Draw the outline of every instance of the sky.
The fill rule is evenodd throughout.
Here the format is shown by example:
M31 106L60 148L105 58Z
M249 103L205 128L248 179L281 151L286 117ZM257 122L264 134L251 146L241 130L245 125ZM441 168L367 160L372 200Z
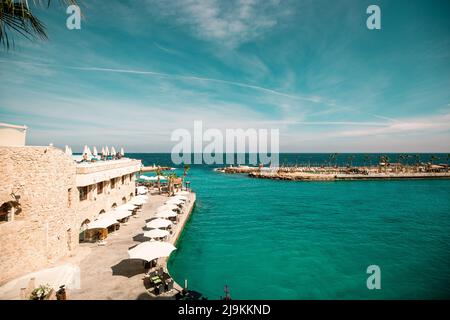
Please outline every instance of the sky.
M85 145L124 147L128 152L168 152L176 143L169 140L173 131L180 128L192 130L194 121L201 120L205 129L279 129L281 152L450 152L450 1L402 0L388 1L342 0L338 1L318 0L236 0L110 1L81 1L81 30L68 30L66 8L56 0L49 8L32 6L33 12L46 24L49 40L30 41L15 35L15 47L9 50L0 49L0 122L28 125L27 145L68 145L78 152ZM367 6L377 4L381 10L381 31L366 28Z

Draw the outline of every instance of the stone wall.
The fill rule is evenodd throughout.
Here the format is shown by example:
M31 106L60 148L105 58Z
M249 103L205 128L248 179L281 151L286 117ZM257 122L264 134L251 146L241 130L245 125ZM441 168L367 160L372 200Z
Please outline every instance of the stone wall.
M106 183L102 194L97 194L96 185L92 185L87 200L80 201L78 189L76 185L76 173L77 167L74 161L61 150L53 147L0 147L0 205L7 202L15 202L20 204L21 212L14 215L13 220L6 222L0 222L0 285L16 277L48 267L52 263L74 252L79 245L79 233L81 225L86 219L93 221L98 217L101 210L108 211L114 203L121 206L123 197L128 201L135 191L135 178L133 174L131 181L128 176L122 185L121 178L116 179L115 189L111 189L110 182Z
M74 162L60 150L52 147L0 147L0 174L1 178L0 191L0 204L11 201L16 201L14 197L21 196L17 201L20 205L21 211L18 215L14 215L13 221L0 223L0 284L7 280L39 269L70 253L78 244L78 240L76 212L76 202L72 200L69 207L69 189L76 191L75 180L75 172L76 168ZM78 192L72 192L72 198Z

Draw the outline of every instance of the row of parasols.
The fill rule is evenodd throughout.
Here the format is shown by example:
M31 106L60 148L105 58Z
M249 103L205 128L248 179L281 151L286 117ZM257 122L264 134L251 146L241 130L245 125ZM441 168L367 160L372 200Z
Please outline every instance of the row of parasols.
M128 251L130 259L139 259L149 261L170 256L172 252L177 248L168 242L153 240L167 237L170 233L164 228L167 228L173 224L170 218L176 218L181 211L181 207L188 199L189 192L185 191L181 191L172 197L156 210L156 214L154 215L154 219L146 223L145 227L150 230L144 232L144 237L152 239L149 241L144 242L129 250Z
M146 195L137 195L127 203L117 207L110 211L104 213L100 215L98 219L92 222L87 225L87 229L105 229L112 225L119 223L118 221L122 220L131 216L136 209L141 206L147 202L148 196Z
M98 157L99 155L108 156L113 156L117 155L116 149L113 147L109 148L108 146L104 147L103 146L99 153L95 145L92 150L91 152L91 149L86 145L85 145L82 152L83 156L85 154L89 157ZM67 144L65 147L65 154L70 155L72 155L72 149ZM121 156L125 155L123 146L119 152Z

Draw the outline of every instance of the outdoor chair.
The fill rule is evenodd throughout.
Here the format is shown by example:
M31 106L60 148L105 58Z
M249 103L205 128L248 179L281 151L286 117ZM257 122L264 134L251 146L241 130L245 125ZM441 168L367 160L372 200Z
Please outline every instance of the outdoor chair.
M162 284L157 287L158 294L163 294L165 292L164 287L164 285Z
M172 279L169 279L167 282L167 292L171 292L169 291L173 290L174 282Z

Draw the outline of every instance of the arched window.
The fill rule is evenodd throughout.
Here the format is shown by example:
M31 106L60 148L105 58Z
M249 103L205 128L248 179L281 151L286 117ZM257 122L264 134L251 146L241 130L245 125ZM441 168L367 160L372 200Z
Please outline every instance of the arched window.
M127 201L126 197L123 197L122 199L122 203L125 204Z
M134 195L134 193L130 193L129 197L131 198L129 199L132 199Z
M84 220L80 227L79 236L79 241L81 242L85 240L85 233L88 227L88 224L91 222L89 221L91 220L87 219L85 220Z
M105 211L103 208L99 213L100 216L102 214L106 212Z
M118 206L117 205L116 203L112 203L114 204L110 207L113 209L114 209Z
M18 203L14 201L4 202L0 207L0 223L8 222L9 221L13 221L15 216L17 216L20 214L21 210L19 203Z

